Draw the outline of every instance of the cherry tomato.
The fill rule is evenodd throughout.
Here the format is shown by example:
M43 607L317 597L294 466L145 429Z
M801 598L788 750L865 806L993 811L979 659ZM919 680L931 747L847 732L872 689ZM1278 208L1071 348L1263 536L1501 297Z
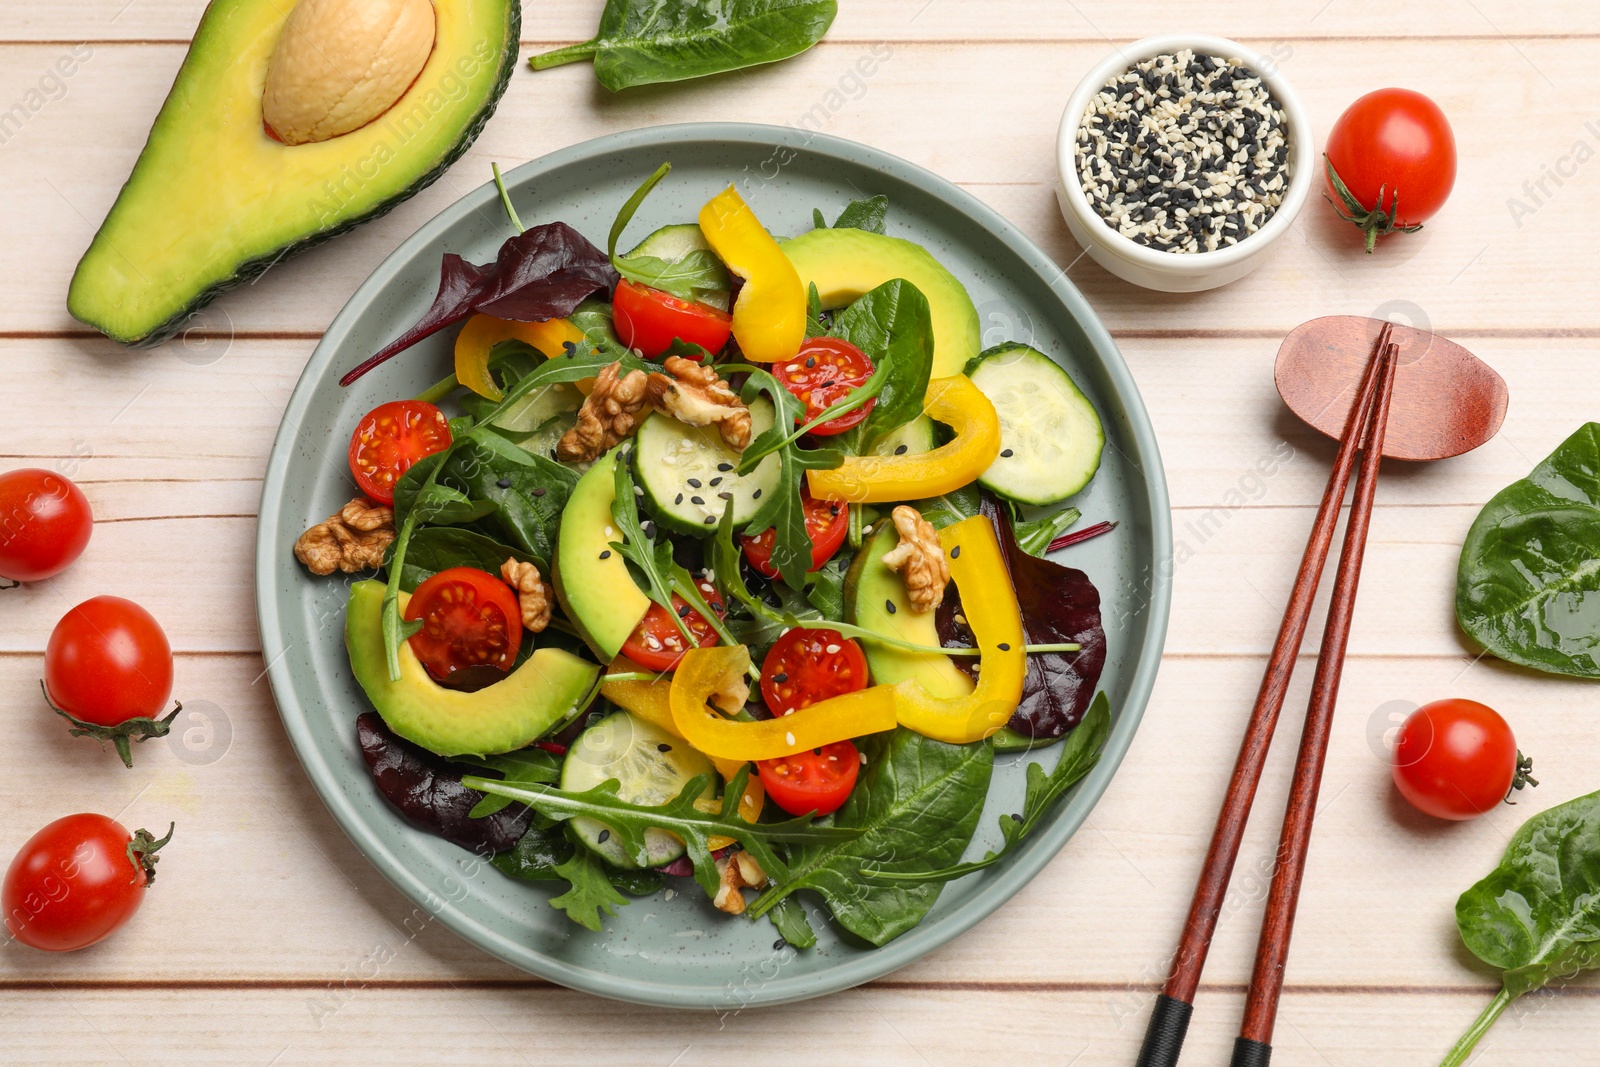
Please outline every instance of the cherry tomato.
M50 702L76 719L98 726L113 727L135 718L154 718L163 711L173 686L173 659L170 645L158 621L140 605L118 596L99 596L75 606L56 625L49 638L45 655L45 683Z
M1490 810L1506 799L1513 788L1537 783L1527 776L1532 764L1521 757L1510 727L1498 713L1481 703L1463 699L1445 699L1425 705L1409 716L1399 731L1392 759L1394 780L1401 794L1417 809L1442 819L1467 820Z
M0 578L23 582L39 581L57 575L79 557L91 536L93 521L90 506L80 489L67 477L43 469L26 468L0 473Z
M790 815L826 815L835 811L844 803L853 789L859 773L860 757L854 745L846 739L808 752L757 762L758 774L768 797Z
M774 715L781 716L829 698L865 689L868 679L867 663L859 645L834 630L794 627L784 633L774 644L763 661L760 687L765 704Z
M613 299L614 324L618 337L625 345L638 350L647 358L654 358L668 349L675 338L698 345L714 355L726 345L731 335L731 316L726 312L694 301L684 300L664 291L622 280L616 288Z
M401 400L379 405L362 418L352 435L349 450L349 465L356 482L366 496L381 504L392 504L395 485L406 470L419 460L448 447L452 440L447 417L436 407L423 401Z
M1453 187L1458 164L1452 128L1440 108L1429 98L1409 89L1381 89L1359 98L1338 118L1326 141L1326 160L1356 203L1343 196L1330 175L1324 174L1328 194L1340 214L1366 232L1369 253L1378 237L1397 230L1412 231L1441 210Z
M649 670L666 671L673 668L687 651L682 635L666 610L653 602L645 616L624 644L622 654ZM694 638L697 647L707 647L718 644L719 639L710 622L675 593L672 597L673 606ZM696 584L707 603L720 618L725 616L726 610L719 592L711 582L699 579Z
M422 627L407 639L414 653L434 679L448 685L456 672L474 668L492 668L505 673L513 667L520 648L523 629L519 602L509 587L499 578L477 568L461 566L439 571L416 588L403 612L405 620L422 620Z
M157 841L144 829L132 836L121 824L103 815L85 813L66 816L45 826L26 842L8 867L0 897L9 933L24 944L48 951L71 951L96 943L123 925L138 909L155 874L156 852L172 835Z
M798 424L808 423L830 406L845 398L851 390L864 384L874 373L874 364L862 351L846 341L830 337L817 337L806 340L792 360L773 364L772 372L778 381L805 405L805 411ZM832 435L844 432L863 421L877 403L874 397L858 408L813 428L810 432L816 435Z
M802 485L802 501L806 532L812 543L812 556L809 570L817 570L834 555L842 544L848 531L849 518L847 508L842 504L814 499ZM742 537L742 547L745 556L756 571L768 578L777 578L779 571L772 561L776 535L772 527L757 535Z

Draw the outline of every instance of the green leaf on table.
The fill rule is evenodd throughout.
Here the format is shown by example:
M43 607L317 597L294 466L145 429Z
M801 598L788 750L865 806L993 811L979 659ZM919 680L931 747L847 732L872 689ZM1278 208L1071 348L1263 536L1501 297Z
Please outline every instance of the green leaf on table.
M1572 979L1582 970L1600 965L1600 795L1597 791L1531 817L1512 838L1495 870L1460 896L1455 908L1458 929L1467 948L1478 958L1502 972L1502 989L1443 1063L1448 1067L1465 1063L1478 1040L1511 1001L1556 979Z
M785 59L808 49L823 37L837 13L836 0L607 0L596 36L589 41L533 56L529 63L535 71L593 57L596 78L610 91L648 84L685 80Z
M929 872L888 870L877 866L862 868L861 876L877 883L950 881L993 865L1010 852L1016 844L1032 832L1065 792L1089 773L1098 761L1100 752L1111 730L1110 701L1102 691L1063 744L1057 765L1048 774L1038 762L1032 762L1027 766L1024 803L1021 813L1001 815L999 823L1004 842L1000 850L988 852L982 859Z
M603 862L587 848L575 847L570 858L554 867L554 873L569 883L569 890L549 900L550 905L565 912L570 919L595 932L601 931L602 914L615 917L615 908L630 903L614 886Z
M911 875L941 871L958 861L971 839L987 793L993 765L993 750L989 744L949 745L900 727L888 735L875 735L860 742L867 761L856 786L843 807L829 819L835 827L858 831L849 841L808 841L790 848L789 875L758 897L748 912L758 918L797 890L808 889L823 895L836 922L858 936L879 947L920 923L943 889L943 882L910 880L878 885L859 876L863 868Z
M1527 476L1498 493L1475 519L1463 545L1458 570L1456 610L1461 627L1485 649L1504 660L1547 672L1600 679L1600 422L1591 422L1573 434Z
M828 332L862 349L886 375L876 394L876 404L859 431L860 441L868 447L874 439L901 426L923 413L933 357L933 335L930 306L924 294L908 280L893 279L869 291L833 315Z

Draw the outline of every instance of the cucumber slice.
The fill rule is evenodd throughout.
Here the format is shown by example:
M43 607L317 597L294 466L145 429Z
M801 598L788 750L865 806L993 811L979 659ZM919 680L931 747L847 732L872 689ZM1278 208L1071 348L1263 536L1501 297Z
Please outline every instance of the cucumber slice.
M646 419L637 432L634 466L636 484L642 489L648 510L663 527L681 533L705 537L714 532L725 508L731 503L735 528L742 527L755 514L766 496L776 491L780 483L780 459L776 453L763 459L754 471L742 477L734 473L741 455L724 443L716 426L692 427L666 415L656 414ZM752 439L773 425L774 413L771 401L762 396L751 404Z
M709 760L682 740L627 712L620 711L584 731L570 749L562 766L560 788L567 791L585 791L613 778L619 782L618 797L625 802L647 806L661 805L676 797L690 780L700 774L712 775L704 795L709 799L715 795L715 771ZM589 817L575 817L568 822L578 840L612 865L629 869L639 864L621 847L608 825ZM648 867L668 864L685 852L683 840L668 831L652 828L644 831Z
M919 416L875 441L871 448L871 454L879 456L914 455L930 452L935 448L935 423L927 416Z
M693 223L664 226L653 232L625 255L629 257L641 255L654 257L670 263L676 263L691 252L711 249L699 226ZM728 311L728 292L705 293L702 302L723 311Z
M493 420L495 426L513 432L528 432L536 430L558 415L577 411L585 398L574 384L558 382L532 390L517 400Z
M561 437L577 423L576 409L552 416L529 434L517 440L518 446L529 453L549 459L557 459L556 450Z
M1065 371L1048 356L1026 345L1007 343L986 350L968 362L965 372L996 408L1001 426L1001 454L977 481L1001 496L1023 504L1046 505L1058 502L1085 488L1098 469L1104 442L1103 428L1094 408Z

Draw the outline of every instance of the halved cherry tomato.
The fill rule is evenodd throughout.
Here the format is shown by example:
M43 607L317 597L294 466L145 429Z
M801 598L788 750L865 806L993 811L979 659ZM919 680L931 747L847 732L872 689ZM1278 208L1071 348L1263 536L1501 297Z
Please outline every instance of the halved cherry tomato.
M681 299L667 292L624 280L619 282L613 297L613 317L618 338L626 345L639 351L647 358L654 358L668 349L675 338L697 345L714 354L725 346L731 335L731 317L728 313L698 302Z
M812 543L812 556L809 570L817 570L834 555L842 544L848 531L849 518L847 509L844 504L815 499L802 486L802 502L806 532ZM743 552L753 568L768 579L778 577L779 569L771 563L775 545L775 529L769 528L758 535L741 537Z
M838 809L850 795L859 774L860 756L854 745L847 739L811 751L757 762L759 777L768 797L790 815L827 815Z
M395 485L405 471L420 459L448 447L452 440L447 417L436 407L423 401L401 400L379 405L362 418L352 435L349 450L349 464L356 482L366 496L381 504L392 504Z
M423 582L412 595L403 614L406 620L422 620L422 628L408 638L410 646L433 679L449 685L455 673L473 668L491 668L506 672L515 664L522 637L521 611L517 599L502 579L472 567L454 567L437 573Z
M777 380L805 405L805 411L797 425L809 422L833 404L845 398L851 390L864 384L874 373L874 365L868 356L849 342L834 337L815 337L805 341L794 359L773 364L772 371ZM858 408L813 428L810 432L816 435L832 435L844 432L863 421L877 403L874 397Z
M82 491L69 479L48 469L25 468L0 473L0 578L23 582L39 581L53 576L68 567L83 551L93 530L92 511Z
M673 669L687 651L682 635L665 608L653 602L644 617L622 647L622 654L649 670L665 671ZM710 623L675 593L672 597L673 606L696 642L696 647L707 647L718 644L719 639ZM720 618L725 616L726 610L719 592L711 582L701 579L696 584L708 604Z
M845 638L837 630L794 627L783 634L774 644L763 661L760 687L765 704L774 715L782 716L829 698L861 690L868 684L868 670L863 651L855 641Z
M1410 715L1400 729L1392 756L1394 782L1401 793L1414 807L1435 817L1452 820L1467 820L1492 809L1508 798L1512 790L1536 783L1528 776L1533 764L1521 755L1509 724L1495 711L1482 703L1465 699L1448 699L1426 704Z
M6 927L15 939L34 948L50 951L71 951L96 943L126 923L138 909L155 874L156 853L172 836L157 840L145 829L131 835L119 822L100 814L84 813L60 818L42 828L23 845L7 870L0 896Z

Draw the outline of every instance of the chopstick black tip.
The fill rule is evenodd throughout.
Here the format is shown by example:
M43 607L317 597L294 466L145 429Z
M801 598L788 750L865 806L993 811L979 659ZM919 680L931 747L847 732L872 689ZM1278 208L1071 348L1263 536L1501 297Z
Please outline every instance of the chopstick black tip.
M1175 1067L1179 1059L1193 1010L1192 1005L1161 993L1157 999L1135 1067Z
M1270 1045L1242 1037L1236 1039L1236 1041L1230 1067L1269 1067L1272 1050Z

